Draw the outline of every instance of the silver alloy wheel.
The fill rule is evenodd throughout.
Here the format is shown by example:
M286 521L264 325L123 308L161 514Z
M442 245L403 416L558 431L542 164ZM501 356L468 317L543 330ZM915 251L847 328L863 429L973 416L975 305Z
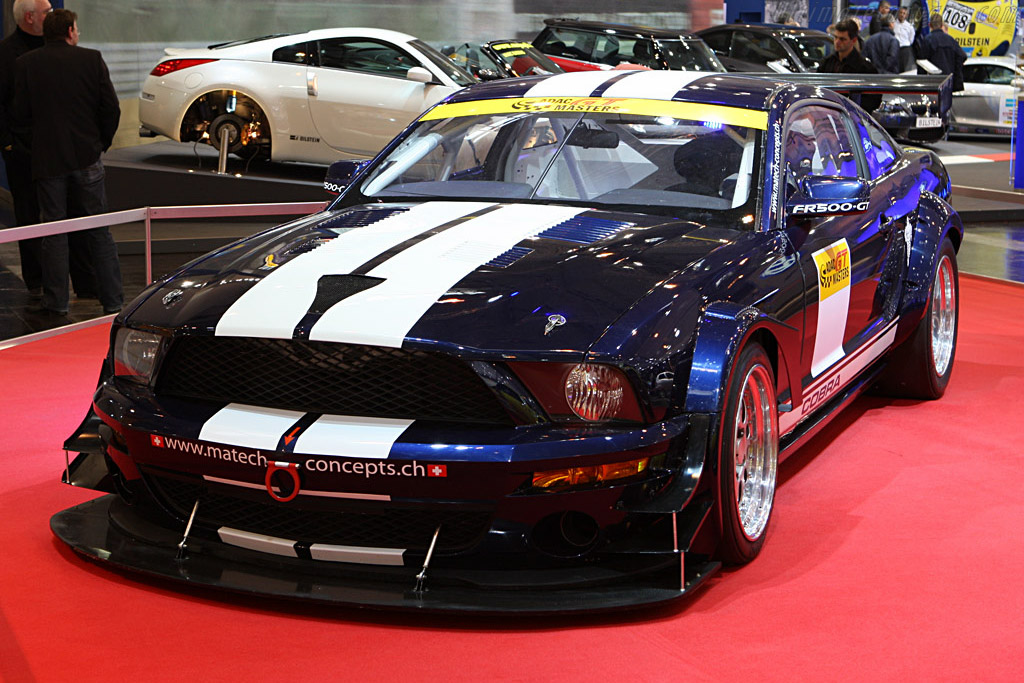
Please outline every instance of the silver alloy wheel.
M735 502L742 531L748 540L753 541L759 538L766 527L772 508L776 479L778 448L778 429L776 407L771 370L758 362L751 367L742 383L742 393L736 412L733 434L733 456L735 491Z
M946 372L951 361L957 322L957 296L952 263L949 257L944 253L938 267L932 293L930 312L931 318L931 354L934 370L937 376L942 377Z

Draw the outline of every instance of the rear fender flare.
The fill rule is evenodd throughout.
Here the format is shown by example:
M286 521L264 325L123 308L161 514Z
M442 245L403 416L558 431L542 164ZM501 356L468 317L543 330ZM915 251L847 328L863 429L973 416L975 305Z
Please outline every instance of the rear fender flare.
M949 237L955 250L959 250L964 232L962 221L950 205L931 192L922 192L920 207L912 235L912 242L908 257L908 264L900 307L900 321L897 333L897 343L912 333L922 318L928 305L931 281L938 256L945 238Z

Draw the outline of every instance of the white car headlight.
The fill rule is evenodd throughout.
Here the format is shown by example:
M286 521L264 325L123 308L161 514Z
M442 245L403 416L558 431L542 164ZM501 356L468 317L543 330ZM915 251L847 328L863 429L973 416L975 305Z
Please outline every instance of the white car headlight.
M123 328L117 331L114 348L114 370L115 376L133 378L144 383L150 383L164 338L158 334L127 328Z

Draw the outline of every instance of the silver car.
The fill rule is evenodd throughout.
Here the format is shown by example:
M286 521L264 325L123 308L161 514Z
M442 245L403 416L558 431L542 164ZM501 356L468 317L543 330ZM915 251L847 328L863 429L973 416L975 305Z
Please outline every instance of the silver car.
M1018 98L1024 88L1024 71L1013 57L988 56L967 59L964 65L964 91L954 92L950 129L953 133L984 135L1010 135L1013 127L1013 118Z

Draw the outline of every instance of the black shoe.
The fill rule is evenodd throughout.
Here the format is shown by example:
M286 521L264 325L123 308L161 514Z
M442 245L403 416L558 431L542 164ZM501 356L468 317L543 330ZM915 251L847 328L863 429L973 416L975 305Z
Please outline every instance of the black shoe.
M103 311L105 315L117 314L121 311L121 307L117 307L115 308L104 308Z
M43 293L41 287L27 287L29 298L33 300L38 300L42 298Z
M40 317L51 318L57 317L66 318L68 314L68 311L59 311L40 305L33 306L26 307L26 312L30 314L40 316Z

